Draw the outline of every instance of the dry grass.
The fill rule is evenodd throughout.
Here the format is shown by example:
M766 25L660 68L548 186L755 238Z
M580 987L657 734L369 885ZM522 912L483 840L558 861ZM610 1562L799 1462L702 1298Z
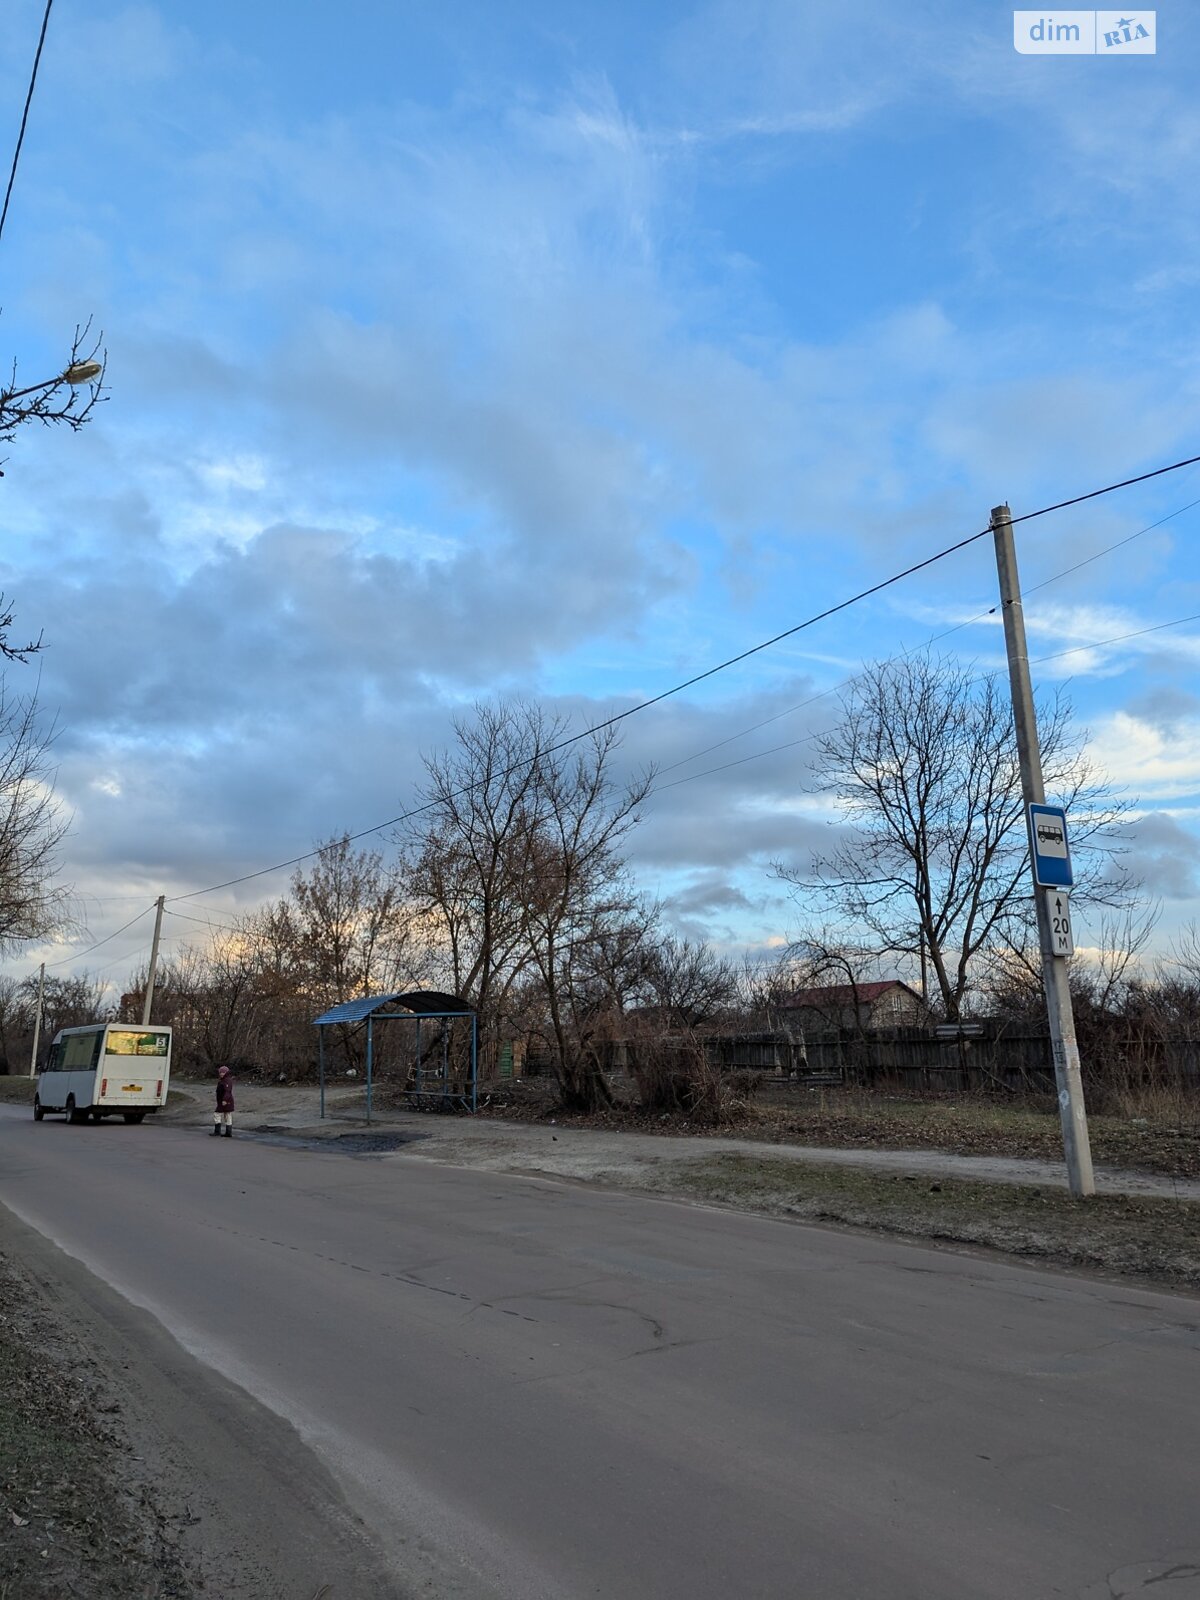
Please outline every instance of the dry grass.
M496 1092L484 1115L539 1119L553 1116L567 1125L634 1129L668 1136L717 1134L811 1147L940 1151L957 1155L1062 1160L1062 1136L1054 1100L996 1101L970 1095L916 1098L852 1089L811 1089L801 1086L770 1085L761 1098L744 1099L721 1124L706 1124L682 1112L654 1114L626 1104L586 1117L565 1114L557 1107L552 1086L541 1080L487 1088ZM1096 1164L1181 1178L1200 1178L1200 1099L1159 1094L1131 1102L1132 1116L1094 1115L1089 1118L1093 1156Z
M81 1600L182 1600L195 1592L160 1515L129 1470L128 1453L115 1418L120 1405L84 1351L53 1318L15 1259L0 1252L0 1517L0 1600L58 1600L69 1595Z
M651 1181L655 1189L697 1199L806 1220L847 1224L923 1240L942 1240L996 1248L1012 1254L1187 1288L1200 1287L1200 1205L1168 1199L1105 1195L1078 1202L1056 1186L1020 1186L796 1162L776 1157L715 1153L692 1162L661 1164Z

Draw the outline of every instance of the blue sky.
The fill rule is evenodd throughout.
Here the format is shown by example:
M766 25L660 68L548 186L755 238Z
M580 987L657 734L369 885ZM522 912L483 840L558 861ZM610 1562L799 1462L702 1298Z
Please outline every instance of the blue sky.
M75 819L65 862L89 915L80 952L156 896L204 888L396 814L411 800L421 751L446 741L452 714L480 695L536 694L584 724L691 675L979 527L1003 499L1018 513L1200 451L1197 345L1200 15L1160 7L1158 55L1128 59L1022 57L1013 50L1011 11L991 4L554 4L132 5L56 0L0 262L0 348L27 382L58 367L74 322L91 314L106 335L111 399L81 436L26 432L12 448L0 492L0 585L49 644L38 665L10 674L58 717L59 788ZM829 696L674 772L634 842L634 867L683 931L735 947L779 941L796 918L767 869L829 838L803 744L701 777L710 768L827 727ZM1169 938L1200 901L1200 621L1042 664L1045 685L1065 680L1098 761L1140 804L1134 845ZM626 758L673 764L836 685L855 668L981 614L944 644L985 671L1002 660L989 540L626 724ZM1029 596L1031 654L1048 656L1200 612L1200 471L1193 470L1027 526L1019 542L1028 587L1167 516L1162 526ZM14 137L43 7L11 0L0 45L0 125ZM76 964L123 976L149 939L146 922ZM227 911L279 890L287 874L210 898ZM46 958L70 971L72 947L30 950L14 971Z

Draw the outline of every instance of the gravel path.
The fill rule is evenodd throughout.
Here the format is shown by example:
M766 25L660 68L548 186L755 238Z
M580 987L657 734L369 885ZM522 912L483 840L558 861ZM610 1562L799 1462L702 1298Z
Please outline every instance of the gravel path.
M537 1173L640 1188L650 1171L664 1164L727 1153L1014 1184L1067 1187L1065 1167L1058 1161L964 1156L933 1150L880 1150L810 1147L736 1138L669 1136L518 1121L375 1111L371 1127L405 1134L404 1156L495 1171ZM327 1092L327 1119L320 1123L318 1090L311 1086L238 1084L238 1123L243 1131L290 1132L309 1138L335 1138L366 1126L362 1091L339 1089ZM1200 1181L1097 1167L1097 1191L1200 1201ZM173 1086L198 1098L196 1106L171 1111L171 1120L208 1122L208 1086L176 1082Z

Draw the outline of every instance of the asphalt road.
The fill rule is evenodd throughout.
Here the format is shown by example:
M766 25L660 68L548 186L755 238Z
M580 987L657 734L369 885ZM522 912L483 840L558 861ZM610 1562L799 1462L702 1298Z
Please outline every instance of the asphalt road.
M976 1257L544 1180L424 1164L403 1153L381 1159L299 1151L166 1125L78 1127L0 1107L0 1200L129 1299L152 1312L185 1348L294 1424L381 1538L410 1592L436 1596L630 1600L888 1600L1197 1599L1200 1595L1200 1302Z

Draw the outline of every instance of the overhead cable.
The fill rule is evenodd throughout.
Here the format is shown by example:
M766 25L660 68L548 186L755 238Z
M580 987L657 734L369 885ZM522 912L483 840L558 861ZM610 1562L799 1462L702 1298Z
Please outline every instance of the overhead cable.
M52 963L46 963L47 968L54 967L70 961L75 961L91 953L132 927L142 918L155 908L153 902L121 927L84 950L75 952Z
M32 99L53 0L47 0L29 84L2 208L0 212L0 237L2 237L26 129Z
M812 615L802 621L673 686L542 750L533 759L542 759L597 734L680 693L877 594L982 539L993 531L990 525ZM1200 463L1197 455L1009 519L1013 526ZM320 855L319 847L271 865L200 889L169 897L174 902L192 899L287 869ZM424 814L443 802L439 797L357 832L337 836L349 843L370 836ZM502 779L532 764L525 758L491 777L491 781ZM460 798L481 786L473 782L455 791L447 798Z

